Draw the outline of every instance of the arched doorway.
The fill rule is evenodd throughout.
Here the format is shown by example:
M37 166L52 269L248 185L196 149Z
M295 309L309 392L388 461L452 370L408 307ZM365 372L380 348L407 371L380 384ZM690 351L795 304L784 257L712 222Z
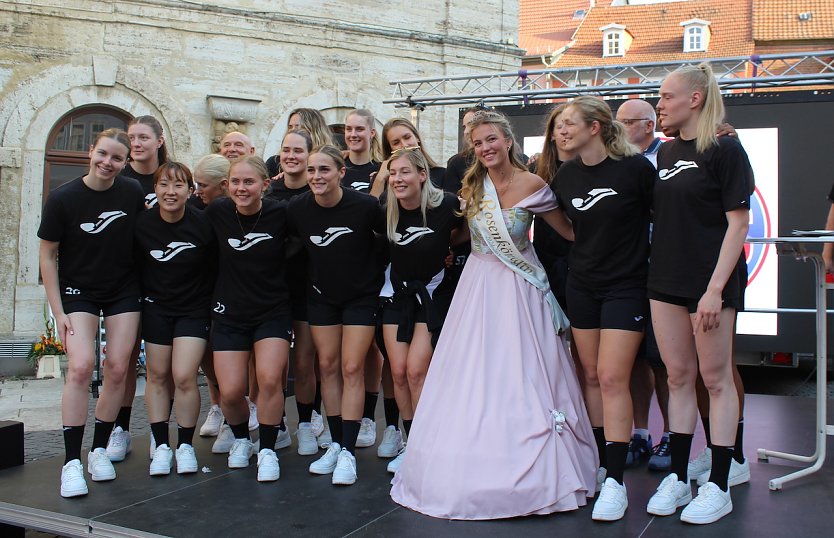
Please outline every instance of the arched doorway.
M99 133L109 128L117 128L125 130L132 117L127 113L117 108L104 105L90 105L77 108L64 115L54 126L48 137L45 155L43 200L54 189L86 173L89 165L89 148Z

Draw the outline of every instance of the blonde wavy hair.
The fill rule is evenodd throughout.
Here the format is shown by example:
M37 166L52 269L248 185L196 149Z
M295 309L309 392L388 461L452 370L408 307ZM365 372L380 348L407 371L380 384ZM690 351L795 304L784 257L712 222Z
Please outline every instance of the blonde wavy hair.
M389 172L392 162L401 157L406 157L417 172L425 172L426 178L421 187L421 196L420 207L422 215L423 226L427 226L426 211L439 206L443 202L444 192L432 184L429 176L430 168L426 157L419 147L415 146L398 149L392 152L388 165ZM387 223L386 230L389 241L393 242L397 241L396 232L399 220L399 203L390 186L387 190L386 201L387 206L386 211Z
M383 153L379 133L375 132L370 142L370 156L372 162L380 163L383 159ZM346 115L345 120L351 116L355 115L361 117L366 123L369 129L375 130L375 118L372 112L366 109L353 109Z

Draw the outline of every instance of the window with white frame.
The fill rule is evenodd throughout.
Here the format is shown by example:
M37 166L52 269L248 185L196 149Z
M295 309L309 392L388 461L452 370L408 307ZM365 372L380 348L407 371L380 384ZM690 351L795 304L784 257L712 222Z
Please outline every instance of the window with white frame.
M622 35L620 31L610 31L605 34L604 45L604 52L603 56L607 57L610 56L623 56Z
M710 31L710 22L699 19L692 19L680 23L684 30L683 35L683 52L702 52L707 50L709 45Z

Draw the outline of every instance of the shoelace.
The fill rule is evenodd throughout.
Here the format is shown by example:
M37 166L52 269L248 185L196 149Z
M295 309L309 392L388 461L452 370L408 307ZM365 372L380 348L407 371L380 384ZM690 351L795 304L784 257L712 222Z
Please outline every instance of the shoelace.
M699 506L709 506L711 499L717 495L718 487L710 487L706 484L698 489L698 494L696 498L691 502Z
M654 446L651 452L655 455L662 456L664 457L669 455L670 451L670 442L662 440L659 444Z

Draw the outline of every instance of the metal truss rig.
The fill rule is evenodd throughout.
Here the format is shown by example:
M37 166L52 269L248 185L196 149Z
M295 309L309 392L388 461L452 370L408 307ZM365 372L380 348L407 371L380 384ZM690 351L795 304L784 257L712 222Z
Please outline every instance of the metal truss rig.
M483 74L479 75L414 79L390 82L394 88L393 97L383 103L420 110L428 106L475 104L480 103L505 104L524 104L547 99L575 97L584 94L608 96L636 94L656 94L662 80L666 75L683 65L695 65L708 60L723 91L812 86L826 86L834 89L834 50L803 53L759 55L747 57L704 59L688 61L662 62L577 68L560 68Z

